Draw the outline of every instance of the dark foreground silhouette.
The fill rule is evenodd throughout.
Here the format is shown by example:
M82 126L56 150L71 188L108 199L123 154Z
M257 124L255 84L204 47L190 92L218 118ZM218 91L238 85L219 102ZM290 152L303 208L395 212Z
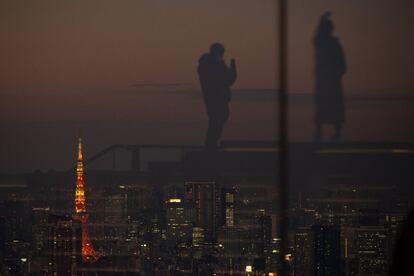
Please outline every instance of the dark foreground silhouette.
M219 43L214 43L210 48L210 52L202 55L199 60L198 69L198 73L204 100L206 107L208 118L208 127L205 142L206 149L215 149L220 138L225 124L229 117L229 104L231 97L230 87L235 81L237 77L236 68L234 59L231 60L230 68L226 65L223 59L225 51L224 46Z
M413 275L414 267L413 269L414 261L414 210L412 210L408 216L399 238L397 241L395 250L394 255L392 259L391 266L389 273L390 276L397 275L406 276Z
M338 39L333 36L334 25L330 17L330 13L326 12L321 18L314 37L315 57L315 92L316 114L315 118L316 128L315 140L322 140L322 128L324 124L330 124L334 126L335 132L332 138L334 141L340 139L342 125L345 120L345 111L343 95L342 81L342 77L346 71L346 64L342 47Z

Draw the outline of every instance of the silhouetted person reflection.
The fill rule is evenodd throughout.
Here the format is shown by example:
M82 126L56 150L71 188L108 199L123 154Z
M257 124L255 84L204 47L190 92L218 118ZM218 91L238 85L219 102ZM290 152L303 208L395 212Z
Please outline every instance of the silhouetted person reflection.
M345 113L342 83L342 77L346 71L346 64L342 47L338 39L333 36L334 25L330 18L330 13L326 12L321 18L314 37L315 57L315 85L316 115L315 117L316 129L315 139L319 141L322 137L322 128L324 124L330 124L334 126L334 134L332 138L333 142L341 137L341 127L345 120Z
M223 59L225 51L223 44L215 43L210 46L210 52L202 55L199 60L198 69L198 73L204 100L206 106L208 118L208 126L205 143L207 149L215 149L220 138L225 124L229 116L229 104L231 97L230 87L235 81L237 77L236 68L234 59L231 60L230 67L228 67Z

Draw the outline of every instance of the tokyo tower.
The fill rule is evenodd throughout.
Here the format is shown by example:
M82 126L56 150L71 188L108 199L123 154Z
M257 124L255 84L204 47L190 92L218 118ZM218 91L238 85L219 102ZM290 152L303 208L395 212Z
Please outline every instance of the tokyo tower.
M94 262L99 258L90 240L88 230L88 215L86 212L85 191L84 188L85 185L83 173L83 166L82 147L81 138L79 138L78 149L78 153L76 173L77 175L76 181L75 204L75 211L74 218L81 222L82 234L82 247L81 251L82 255L83 262Z

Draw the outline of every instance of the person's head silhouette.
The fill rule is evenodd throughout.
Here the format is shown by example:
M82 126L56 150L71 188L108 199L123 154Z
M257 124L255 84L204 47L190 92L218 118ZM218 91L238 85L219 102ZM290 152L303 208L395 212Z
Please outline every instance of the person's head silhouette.
M225 50L224 46L220 43L213 43L210 47L210 53L211 55L219 58L223 58L225 51Z
M334 28L333 21L332 23L331 16L331 12L327 11L320 17L320 20L319 25L317 30L318 36L331 36L333 32Z

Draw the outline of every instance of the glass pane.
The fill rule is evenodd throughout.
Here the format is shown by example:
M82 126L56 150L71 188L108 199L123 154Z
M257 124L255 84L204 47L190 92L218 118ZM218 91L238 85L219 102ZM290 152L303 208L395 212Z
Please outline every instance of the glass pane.
M0 275L10 275L176 275L275 274L279 264L280 248L278 195L276 133L277 45L276 2L269 0L255 1L243 0L177 1L163 0L121 1L98 0L54 2L38 1L23 4L15 1L0 3L0 34L3 39L0 48L1 135L0 154Z
M294 257L289 269L296 275L387 275L395 252L395 247L404 219L413 203L412 174L414 136L410 124L414 114L412 96L414 89L411 64L413 60L411 28L413 20L410 15L413 5L408 1L296 1L289 1L289 40L290 156L291 161L290 188L290 250ZM402 274L393 271L392 275ZM403 269L404 263L397 267Z

